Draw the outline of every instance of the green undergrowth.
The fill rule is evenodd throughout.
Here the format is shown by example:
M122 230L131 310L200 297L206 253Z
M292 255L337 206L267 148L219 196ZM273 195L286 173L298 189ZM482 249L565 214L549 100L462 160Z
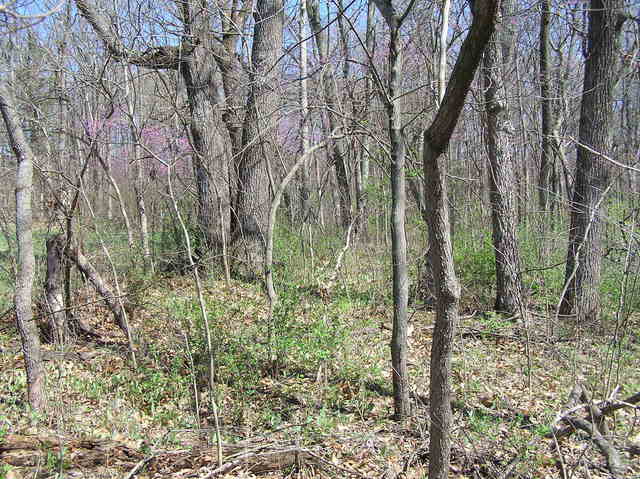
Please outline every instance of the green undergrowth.
M282 226L277 233L274 274L278 301L271 318L263 286L232 280L228 287L216 270L203 270L203 290L212 349L214 383L210 384L210 350L193 279L188 272L146 273L114 254L115 266L136 310L131 320L136 330L137 370L132 367L124 340L95 296L82 289L93 309L79 310L89 322L108 331L111 340L101 345L78 340L69 350L96 354L89 360L65 359L48 361L50 418L30 414L24 400L25 381L15 328L7 317L0 322L0 394L0 431L26 431L42 426L69 435L95 435L127 441L137 448L193 447L213 425L212 399L219 408L223 440L230 442L292 425L290 436L301 444L326 444L330 437L373 435L385 444L369 439L374 454L361 460L385 465L424 445L428 421L429 362L434 319L432 312L412 307L409 370L415 417L401 427L393 424L389 348L392 308L390 263L384 244L360 242L345 251L342 268L333 285L324 290L345 240L342 235L316 229L310 235ZM605 313L599 327L559 326L547 312L555 307L564 276L565 245L561 240L543 247L537 242L538 225L520 225L524 279L534 313L526 331L518 329L512 321L490 311L494 298L494 258L489 229L459 230L454 234L454 253L465 309L481 313L460 320L453 359L456 467L463 468L459 459L490 449L490 459L478 460L476 476L466 472L461 477L486 477L507 464L515 452L524 451L517 470L534 478L557 472L544 435L565 403L575 381L584 382L595 399L605 399L619 386L618 397L626 397L640 389L640 376L634 277L623 283L621 270L610 252L603 269ZM412 281L416 281L424 250L424 231L412 231L409 257ZM93 237L84 244L107 278L111 267L101 256L98 238ZM638 434L633 422L621 413L615 421L617 435ZM115 232L102 238L125 249L126 238ZM564 454L572 454L586 443L571 439ZM598 452L588 445L591 460L599 461ZM51 459L50 469L69 466ZM573 334L553 335L561 327ZM625 295L622 309L617 307L622 291Z

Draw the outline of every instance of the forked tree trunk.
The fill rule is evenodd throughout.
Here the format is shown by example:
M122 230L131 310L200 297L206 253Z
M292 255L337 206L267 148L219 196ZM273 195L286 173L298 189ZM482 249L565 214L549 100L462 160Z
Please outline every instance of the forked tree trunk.
M611 150L611 134L613 121L617 58L619 54L616 48L617 39L621 24L620 17L624 5L622 0L591 0L589 14L588 49L585 69L576 164L576 177L571 205L571 220L565 277L566 293L562 299L560 314L577 314L580 320L597 319L600 310L599 291L603 250L601 237L603 229L602 215L604 211L603 199L610 186L611 164L599 154L609 155Z
M516 183L510 141L510 123L503 69L506 59L503 55L503 45L505 40L503 32L502 21L507 10L506 4L503 0L501 7L502 13L498 15L498 26L491 41L487 45L483 59L482 76L485 95L486 127L485 139L487 147L489 163L489 195L492 218L492 235L495 259L496 279L496 298L494 307L496 311L514 314L521 312L523 305L523 291L520 273L520 255L516 229L517 211L515 202L516 194Z
M11 96L5 83L0 81L0 109L7 131L10 145L17 160L17 169L15 194L16 200L16 232L18 251L17 273L14 297L18 330L21 338L27 379L28 399L30 406L38 412L45 408L45 372L42 361L38 324L33 320L32 301L32 289L35 271L35 261L33 247L32 197L33 185L33 155L15 112Z
M446 178L446 163L442 155L448 145L484 49L494 30L494 19L498 6L498 0L476 0L473 4L473 21L469 32L462 46L441 104L431 125L423 135L423 162L426 198L425 202L428 221L430 258L435 280L436 298L436 322L433 335L430 368L430 414L429 479L447 479L449 472L450 461L452 416L451 405L451 359L455 326L458 319L458 308L460 289L455 273L450 233L449 212Z

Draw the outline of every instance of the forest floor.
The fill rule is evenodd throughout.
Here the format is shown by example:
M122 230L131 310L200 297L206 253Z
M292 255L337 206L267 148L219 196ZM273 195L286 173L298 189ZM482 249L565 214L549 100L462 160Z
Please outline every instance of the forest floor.
M434 313L419 308L411 311L410 361L413 417L401 425L393 421L389 353L392 308L389 296L370 294L375 277L354 276L339 283L329 294L293 283L279 284L280 304L272 321L267 321L267 303L260 287L239 282L206 281L204 290L215 358L215 390L207 387L208 353L193 282L189 275L157 278L134 285L136 308L132 321L137 337L137 369L133 368L124 336L117 330L108 312L88 288L80 289L74 300L83 307L77 312L100 333L100 340L78 338L62 351L46 344L48 405L46 416L27 411L23 359L11 310L0 317L0 478L40 477L101 478L237 477L302 478L425 478L428 465L428 377ZM539 311L529 315L526 328L492 313L480 314L463 302L463 315L457 331L453 364L454 416L451 478L610 478L605 458L592 438L580 431L556 440L548 435L552 428L566 426L557 420L570 408L569 394L578 383L592 400L622 400L640 391L640 320L637 315L595 325L574 325L548 317ZM640 417L637 406L618 409L606 419L610 432L608 442L618 451L629 478L640 477ZM214 406L218 411L225 468L216 473L218 461ZM572 414L585 417L584 410L574 408Z

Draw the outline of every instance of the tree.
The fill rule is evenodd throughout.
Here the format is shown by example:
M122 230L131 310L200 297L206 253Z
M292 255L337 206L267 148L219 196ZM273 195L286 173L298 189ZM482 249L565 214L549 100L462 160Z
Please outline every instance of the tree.
M598 317L600 307L599 290L603 251L602 238L603 223L601 218L605 209L603 201L610 187L611 163L602 155L610 155L614 107L614 92L617 80L616 69L618 62L617 39L623 21L622 11L624 4L621 0L591 0L588 16L589 20L587 46L579 129L579 141L577 145L576 176L571 204L571 219L565 276L565 293L561 300L560 315L576 314L580 320L592 320Z
M327 29L321 25L318 4L318 0L304 0L307 4L307 11L309 18L309 23L313 31L319 60L322 67L321 84L326 110L328 127L326 133L328 137L340 126L341 121L338 111L338 93L332 65L328 57L329 46ZM352 221L351 204L351 194L345 153L341 144L337 140L329 139L331 162L335 167L339 193L339 202L340 218L343 228L348 228Z
M458 319L458 308L460 289L454 267L450 230L448 197L446 179L446 163L442 155L448 145L484 49L494 30L494 18L499 4L498 0L475 0L472 4L473 22L461 48L443 98L435 117L423 136L423 165L425 181L425 204L428 223L430 260L434 273L436 296L436 321L433 336L430 365L430 418L429 479L444 479L448 477L450 460L452 415L451 406L451 359L455 326Z
M21 337L27 379L28 399L30 406L38 412L45 408L45 372L42 360L39 330L36 322L33 317L32 302L32 291L34 276L35 261L33 247L32 197L33 185L33 154L20 125L10 93L6 84L3 80L0 84L0 109L8 135L10 145L17 160L17 170L15 194L16 200L16 234L18 249L18 258L15 294L14 298L18 330Z
M400 29L413 4L411 2L404 13L400 13L390 0L375 0L377 6L390 29L388 67L388 82L386 90L381 94L387 113L388 128L390 138L392 213L391 227L392 233L393 290L394 304L394 313L391 346L395 418L402 421L409 413L409 402L407 356L408 316L407 318L408 292L407 245L405 228L406 200L405 172L406 140L402 123L402 97L401 93L402 63Z
M129 49L106 14L88 0L76 0L76 4L82 15L91 25L112 56L130 64L158 70L178 70L185 84L189 109L188 126L194 153L193 159L198 195L198 219L206 240L210 246L218 248L222 242L216 220L218 213L217 203L222 202L224 220L228 229L230 210L230 194L229 171L230 157L227 145L231 143L230 136L219 109L215 107L211 92L216 89L214 72L216 65L210 56L211 52L217 57L233 64L234 60L229 60L227 50L210 35L211 10L189 1L179 2L182 25L182 43L178 46L153 46L142 52Z
M483 58L482 74L485 103L485 140L489 161L489 196L492 218L492 234L495 259L497 289L496 293L495 310L512 314L521 312L523 305L523 292L520 274L520 258L516 227L517 212L515 203L516 185L510 144L511 126L506 91L504 66L507 61L504 45L509 45L509 39L505 35L503 22L508 13L509 4L507 0L501 3L500 11L497 16L497 25L496 30L486 48Z
M283 35L284 17L282 0L258 0L254 14L255 24L252 52L252 64L250 74L251 91L249 96L242 138L244 147L237 169L238 178L236 207L238 213L239 229L237 233L237 246L244 261L242 268L245 275L255 278L260 277L264 267L266 239L269 217L270 198L269 183L272 182L271 165L276 156L277 123L275 119L280 101L279 86L279 71L278 62L281 56Z
M552 177L554 167L554 155L552 139L553 119L553 102L551 90L550 57L550 45L551 5L549 0L542 0L540 4L541 13L540 18L539 47L539 73L541 100L541 145L540 170L538 184L538 204L541 212L547 212L549 208Z

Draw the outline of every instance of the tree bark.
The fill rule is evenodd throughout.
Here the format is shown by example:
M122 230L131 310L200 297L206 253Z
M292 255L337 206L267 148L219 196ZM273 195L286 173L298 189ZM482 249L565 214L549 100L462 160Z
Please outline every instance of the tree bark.
M620 27L620 17L624 5L622 0L591 0L589 13L588 52L585 69L576 163L576 177L571 205L571 220L565 277L566 292L561 301L560 313L564 315L576 314L580 320L592 320L598 317L600 308L599 291L603 250L601 238L603 227L601 217L604 212L603 199L610 186L611 164L594 151L606 155L611 153L611 130L613 125L614 101L614 92L616 81L617 50L616 45Z
M407 313L408 301L408 287L407 246L405 226L406 204L405 166L406 153L404 131L402 124L402 105L401 96L402 64L400 31L405 15L399 15L390 0L375 0L377 6L388 25L390 31L389 44L389 73L387 89L380 96L384 98L390 139L392 210L391 216L392 256L394 312L391 348L395 419L402 422L410 413L407 360L408 352L408 317Z
M473 20L470 30L462 46L441 104L432 123L423 135L423 164L426 188L426 206L428 222L430 258L434 274L436 294L436 322L433 335L430 370L430 430L429 479L447 479L450 463L452 414L451 407L451 359L455 327L458 317L458 308L460 289L455 272L450 234L449 211L446 178L446 163L442 155L448 145L484 49L494 30L494 19L498 6L498 0L476 0L472 3Z
M552 138L553 131L553 102L551 88L549 40L551 17L551 7L550 0L542 0L540 5L541 11L539 41L539 74L541 98L541 146L540 169L538 183L538 200L540 212L544 213L549 210L550 196L552 185L552 176L555 160Z
M85 276L104 300L106 304L113 314L116 323L124 333L127 338L131 337L126 315L126 312L121 303L97 271L91 264L87 258L82 254L77 245L71 245L65 252L69 258Z
M65 306L63 286L63 254L65 246L65 240L62 234L57 234L48 239L46 243L47 253L47 267L45 287L45 297L47 305L47 311L49 315L49 322L53 340L57 346L61 346L65 344L68 330L67 326Z
M201 231L206 243L216 251L221 247L220 229L216 220L218 213L217 202L222 202L225 224L229 224L230 211L229 154L227 146L231 141L220 112L214 105L217 90L213 68L215 64L210 58L211 53L216 58L227 58L227 53L222 45L216 43L210 32L210 9L201 7L197 2L185 1L180 3L184 33L182 43L177 46L159 46L148 49L144 52L133 51L126 48L108 16L88 0L76 0L77 7L113 56L131 64L158 70L171 69L179 71L186 87L190 115L187 121L194 153L193 160L198 196L198 218Z
M310 147L310 133L311 135L309 112L308 78L308 42L305 40L308 34L307 30L307 20L306 1L300 1L299 35L301 40L300 49L300 65L301 81L300 88L301 122L300 129L302 156L306 157L307 152ZM309 171L309 160L306 159L300 170L301 175L300 196L300 214L302 223L309 223L311 212L311 203L310 199L311 189L311 183Z
M42 360L39 330L33 317L32 304L32 289L34 277L35 263L33 247L32 196L33 186L33 154L15 114L13 102L6 84L2 81L0 85L0 109L7 131L10 145L17 160L17 169L15 194L16 200L16 233L18 252L16 283L14 296L17 324L21 339L27 379L28 399L30 406L36 411L42 411L45 406L45 372Z
M322 67L321 82L323 95L326 106L328 128L325 129L328 136L335 132L342 122L338 114L339 105L336 81L332 65L328 58L328 38L326 29L321 25L317 0L306 0L309 22L313 31L320 63ZM338 141L330 139L329 147L331 163L335 168L338 191L340 218L342 227L346 229L350 226L352 221L351 202L351 191L349 183L349 177L345 153L341 145Z
M251 90L248 101L243 133L243 145L245 146L238 165L238 196L237 205L239 220L239 228L235 240L238 253L236 257L241 258L243 264L236 264L236 271L247 278L257 278L261 276L264 265L270 198L267 163L276 157L277 120L275 118L280 101L279 82L279 61L282 52L284 13L282 0L258 0L254 16L255 21L250 78Z
M482 77L485 100L486 141L489 163L489 196L492 218L492 235L495 258L496 278L496 291L495 310L511 314L519 313L523 306L523 291L520 273L520 255L516 229L517 211L515 202L516 194L516 183L509 139L511 132L503 68L506 60L503 56L504 37L501 24L509 5L503 1L501 5L502 13L498 14L496 31L486 47L483 59Z

